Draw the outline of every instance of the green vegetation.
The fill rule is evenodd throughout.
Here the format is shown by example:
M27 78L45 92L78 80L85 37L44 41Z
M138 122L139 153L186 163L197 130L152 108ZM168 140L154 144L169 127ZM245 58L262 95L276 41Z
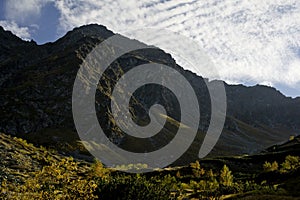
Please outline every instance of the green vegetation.
M8 184L5 179L2 183L2 187L1 191L2 195L6 195L7 198L12 199L53 199L54 196L56 200L57 199L95 199L97 196L93 194L97 187L96 182L87 176L86 177L78 176L78 163L74 162L72 158L63 158L61 161L52 163L50 166L43 167L41 171L34 172L27 178L23 184Z
M279 162L272 160L272 162L266 161L260 165L260 170L255 170L247 173L231 169L230 163L219 164L209 167L200 161L196 161L188 166L165 169L143 174L131 174L118 171L114 169L107 169L100 162L96 160L92 163L76 160L70 157L65 157L58 155L55 151L50 151L42 147L38 148L28 143L24 140L0 134L0 159L4 161L0 165L1 170L0 183L0 199L121 199L151 200L178 199L273 199L291 199L300 195L298 191L300 184L299 178L300 170L300 160L298 156L293 156L289 155ZM5 157L10 157L10 161L6 164ZM215 163L222 161L216 159ZM12 165L14 162L16 166Z
M278 164L275 160L271 165L271 163L266 161L263 166L265 172L269 172L278 170Z
M223 186L230 187L233 185L233 175L232 175L230 170L229 169L225 164L222 170L221 169L220 178L220 182Z
M299 162L300 160L298 156L292 156L288 155L285 160L281 165L280 172L284 173L288 173L296 170L300 167L300 162Z
M300 160L299 156L295 156L287 155L283 163L280 164L280 169L277 162L275 160L271 165L271 163L266 161L263 166L265 172L269 172L278 171L282 174L287 173L291 173L298 170L300 167Z

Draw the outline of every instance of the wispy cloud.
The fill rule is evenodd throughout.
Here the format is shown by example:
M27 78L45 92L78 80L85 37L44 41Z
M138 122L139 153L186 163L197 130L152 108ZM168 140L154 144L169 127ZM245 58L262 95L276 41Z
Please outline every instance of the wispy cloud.
M235 1L227 0L198 1L196 0L154 0L150 1L118 0L114 1L104 0L99 1L95 0L84 1L66 0L56 1L56 6L61 11L60 26L62 31L69 30L75 26L91 23L97 23L105 25L110 29L121 33L130 28L150 27L163 28L178 32L195 40L206 52L210 56L217 67L221 78L230 82L245 82L268 83L268 85L274 85L277 83L285 84L290 86L297 85L300 81L300 61L299 56L294 56L295 48L299 53L300 45L300 2L296 0L285 1L281 0L250 1L242 0Z
M22 24L27 23L25 24L31 23L40 16L42 7L46 5L49 2L54 0L22 0L14 1L6 0L5 7L5 16L7 20L13 21L19 24Z
M9 30L10 31L19 37L25 40L30 40L30 36L31 37L29 32L29 28L27 27L22 27L18 26L15 22L11 22L3 20L0 20L0 26L2 26L5 30Z

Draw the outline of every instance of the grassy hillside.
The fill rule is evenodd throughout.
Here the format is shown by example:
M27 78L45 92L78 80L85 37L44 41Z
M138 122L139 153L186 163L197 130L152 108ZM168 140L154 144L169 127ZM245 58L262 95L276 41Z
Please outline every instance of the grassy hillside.
M287 143L254 156L224 157L201 160L186 166L163 169L144 174L130 174L106 168L98 161L90 163L59 155L55 151L40 147L36 147L21 139L12 137L4 134L0 134L0 199L141 199L145 200L152 199L265 199L300 199L300 167L299 148L292 148L292 146L299 147L300 139L295 137Z

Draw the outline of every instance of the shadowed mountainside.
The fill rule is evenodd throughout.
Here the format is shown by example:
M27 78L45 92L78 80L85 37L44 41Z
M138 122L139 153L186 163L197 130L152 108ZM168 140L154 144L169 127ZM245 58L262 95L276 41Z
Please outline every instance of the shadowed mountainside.
M60 151L83 158L86 151L78 141L79 139L73 123L72 112L72 94L73 84L78 70L85 57L95 46L114 34L105 27L100 25L88 25L73 29L63 37L55 42L42 45L38 45L34 42L23 41L11 33L0 28L0 86L1 90L0 97L0 131L26 139L35 144L53 146ZM194 89L198 99L201 112L201 118L198 135L188 152L178 162L183 163L196 159L201 142L209 124L211 109L209 93L205 83L205 79L180 67L170 55L159 49L145 49L127 53L115 60L105 72L104 76L99 81L95 105L99 122L110 140L125 149L141 153L146 145L148 152L157 149L167 144L175 135L180 121L180 114L177 101L173 94L168 89L154 85L147 85L139 89L134 95L130 103L134 110L132 114L135 121L139 124L146 124L150 121L147 112L149 107L158 102L164 106L170 118L157 138L149 140L136 140L122 132L116 125L111 113L110 105L112 92L115 84L122 75L137 65L149 63L158 63L166 65L180 72L190 83ZM298 134L300 130L300 98L293 99L285 96L275 89L270 87L257 85L252 87L248 87L241 85L229 85L225 83L228 107L225 126L220 139L210 155L233 155L258 152L269 146L287 140L290 135Z

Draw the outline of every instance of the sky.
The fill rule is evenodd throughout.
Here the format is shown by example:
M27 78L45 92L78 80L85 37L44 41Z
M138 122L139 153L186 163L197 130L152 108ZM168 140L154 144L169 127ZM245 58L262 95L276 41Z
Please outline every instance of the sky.
M125 35L129 29L151 28L151 27L173 31L193 40L210 57L217 69L220 78L231 84L241 84L252 85L261 84L275 87L285 95L293 97L300 96L300 0L294 0L197 0L64 0L0 0L0 25L25 40L33 40L40 44L54 41L75 27L86 24L95 23L104 25L112 31ZM193 72L193 68L182 65ZM181 64L179 58L173 57ZM198 74L205 77L209 74Z

